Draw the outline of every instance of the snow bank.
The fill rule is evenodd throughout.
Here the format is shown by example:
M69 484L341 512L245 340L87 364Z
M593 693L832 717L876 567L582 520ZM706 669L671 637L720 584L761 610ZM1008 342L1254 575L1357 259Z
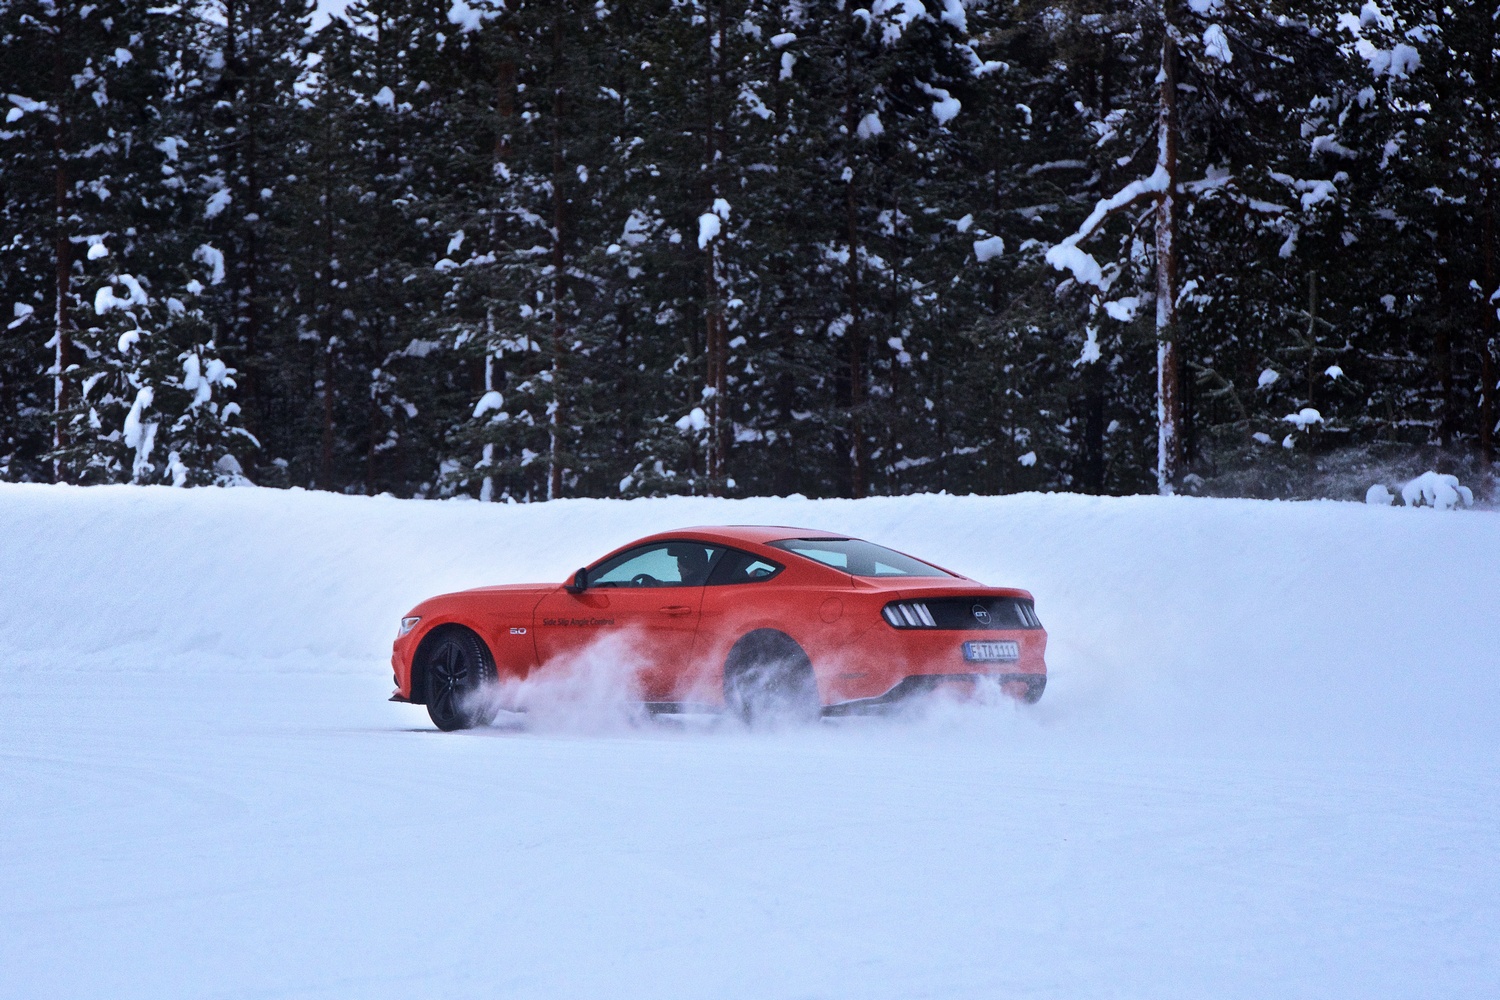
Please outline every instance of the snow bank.
M1474 500L1472 491L1467 487L1461 485L1456 476L1429 471L1408 482L1401 490L1402 501L1409 507L1425 506L1446 510L1452 509L1459 505L1472 506Z
M1491 997L1500 963L1500 819L1494 608L1500 582L1500 517L1353 504L1033 495L846 500L574 500L524 506L346 497L297 491L0 486L0 639L8 654L0 671L0 1000L62 997L619 998L1073 998ZM631 648L591 650L546 679L542 717L466 733L436 734L420 708L389 704L386 655L399 616L424 595L484 583L558 579L605 549L656 529L727 520L827 527L891 543L990 582L1030 587L1050 633L1051 684L1036 707L932 705L918 718L837 720L801 732L749 733L705 719L638 721L621 709Z
M700 523L774 523L844 531L908 550L988 583L1028 587L1051 634L1051 680L1041 715L1191 733L1225 727L1259 739L1302 726L1364 738L1487 737L1500 710L1494 670L1493 597L1500 592L1500 516L1475 511L1444 515L1347 503L1053 495L993 497L921 496L859 500L748 499L570 500L528 505L411 501L292 491L0 485L1 579L10 581L0 614L0 633L11 670L240 672L281 671L384 674L397 619L413 604L434 593L487 584L566 579L572 570L617 545L652 531Z

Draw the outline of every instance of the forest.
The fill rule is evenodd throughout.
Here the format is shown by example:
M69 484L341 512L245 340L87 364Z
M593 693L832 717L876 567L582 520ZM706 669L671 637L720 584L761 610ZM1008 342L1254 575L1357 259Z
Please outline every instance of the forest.
M849 496L1066 490L1086 493L1193 492L1232 471L1399 452L1484 471L1495 452L1500 24L1493 3L1188 0L503 0L0 0L0 480L78 483L238 484L501 501L680 494Z

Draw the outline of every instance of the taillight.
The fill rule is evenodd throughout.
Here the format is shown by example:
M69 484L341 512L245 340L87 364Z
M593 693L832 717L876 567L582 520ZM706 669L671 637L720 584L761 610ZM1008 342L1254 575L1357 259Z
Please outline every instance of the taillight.
M936 628L937 625L925 602L911 601L887 603L882 610L882 615L889 624L896 628Z

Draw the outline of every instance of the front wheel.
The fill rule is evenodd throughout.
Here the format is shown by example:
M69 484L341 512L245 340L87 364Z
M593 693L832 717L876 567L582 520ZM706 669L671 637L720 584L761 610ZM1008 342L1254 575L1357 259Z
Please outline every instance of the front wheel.
M821 717L821 702L812 665L804 650L788 636L774 629L762 629L746 634L731 650L725 664L724 689L726 708L749 725L808 724Z
M437 635L424 650L427 709L433 722L440 730L449 731L470 728L487 722L489 714L482 698L481 687L494 676L488 657L478 636L466 629L454 628Z

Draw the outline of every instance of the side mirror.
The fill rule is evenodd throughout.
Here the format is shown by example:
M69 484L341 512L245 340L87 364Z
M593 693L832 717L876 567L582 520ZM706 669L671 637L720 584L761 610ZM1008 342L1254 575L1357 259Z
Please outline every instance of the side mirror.
M581 593L588 588L587 569L581 568L574 573L572 580L569 584L565 585L565 589L568 593L575 594Z

